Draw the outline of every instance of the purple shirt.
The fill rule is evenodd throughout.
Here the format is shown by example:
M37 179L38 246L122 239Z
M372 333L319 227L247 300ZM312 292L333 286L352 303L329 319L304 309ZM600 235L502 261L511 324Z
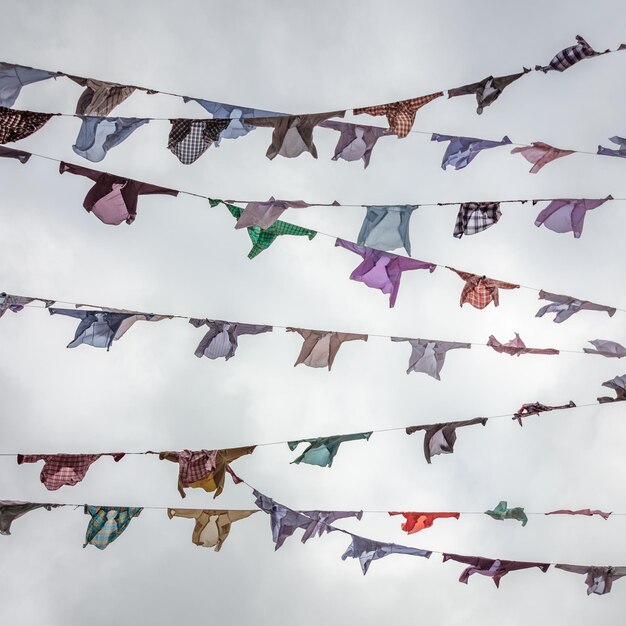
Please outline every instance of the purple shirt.
M560 233L573 232L575 238L580 238L583 228L585 216L587 211L594 209L603 204L608 200L612 200L613 196L609 195L603 199L560 199L551 201L538 215L534 223L538 227L542 225L555 232Z

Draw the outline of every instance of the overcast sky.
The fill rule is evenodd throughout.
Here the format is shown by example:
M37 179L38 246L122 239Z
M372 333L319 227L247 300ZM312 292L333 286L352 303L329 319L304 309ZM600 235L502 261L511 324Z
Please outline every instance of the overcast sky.
M236 356L228 362L196 358L193 353L204 332L181 320L137 324L108 352L86 346L65 350L75 331L76 321L32 308L2 317L0 452L75 452L210 449L510 413L523 402L586 403L605 393L600 383L626 372L624 362L579 354L513 358L479 347L449 354L440 382L421 374L405 375L410 347L380 338L343 345L331 372L293 365L300 350L301 337L282 332L242 338ZM277 111L302 112L343 109L412 97L545 63L580 34L599 51L626 41L624 3L615 1L553 3L448 2L221 2L22 1L4 6L0 60ZM579 350L592 338L626 342L624 315L584 312L559 325L534 315L540 304L531 289L502 293L500 308L458 307L462 281L446 269L405 274L394 310L383 295L347 278L359 258L335 247L332 238L281 238L252 262L246 258L250 242L225 209L191 197L141 197L135 224L106 227L81 207L90 182L59 173L56 163L34 158L26 165L4 159L0 166L2 201L0 288L8 292L148 311L292 326L484 343L491 333L506 342L517 330L528 345ZM14 523L12 537L0 537L2 616L7 623L104 626L117 616L154 625L209 619L214 623L406 625L425 620L440 624L564 623L581 626L622 616L626 583L618 580L611 595L587 597L583 577L555 570L518 572L505 577L499 590L484 576L459 584L462 565L394 555L374 563L364 578L356 561L339 559L349 542L340 532L301 544L295 535L275 554L267 516L261 513L235 524L220 554L191 544L192 520L168 519L164 510L145 510L105 552L82 547L88 516L70 507L31 513ZM389 431L342 447L331 469L289 464L296 455L284 445L262 447L233 467L259 490L293 508L481 512L503 500L532 512L588 507L626 513L623 408L618 404L559 412L527 420L523 429L506 418L460 432L454 454L424 462L421 436ZM419 203L543 197L626 197L625 161L583 154L569 155L531 176L529 163L505 147L484 152L465 170L440 169L444 147L419 134L379 141L370 166L331 160L338 134L324 129L314 134L320 158L266 159L271 134L266 128L211 149L192 166L183 166L166 148L169 123L153 121L93 167L218 198L262 199L270 197L359 204ZM421 207L411 217L413 256L625 309L624 202L611 202L588 214L581 240L533 226L539 207L508 203L497 226L461 241L452 237L457 207ZM535 72L512 85L479 117L473 97L437 100L420 111L414 129L522 142L538 141L593 152L612 135L625 135L626 53L583 62L563 74ZM362 536L429 549L521 560L626 566L626 516L592 519L531 516L527 527L471 514L407 537L396 518L377 513L337 524ZM13 457L0 457L0 499L119 505L253 509L251 492L228 481L219 500L195 489L182 501L176 489L177 467L153 457L130 456L117 463L102 458L79 485L48 493L39 480L40 465L17 466ZM80 120L58 118L16 147L90 166L71 150ZM288 213L287 220L355 241L364 208L312 208ZM15 107L72 113L82 88L62 77L25 88ZM135 94L114 111L119 116L203 116L200 106L166 96Z

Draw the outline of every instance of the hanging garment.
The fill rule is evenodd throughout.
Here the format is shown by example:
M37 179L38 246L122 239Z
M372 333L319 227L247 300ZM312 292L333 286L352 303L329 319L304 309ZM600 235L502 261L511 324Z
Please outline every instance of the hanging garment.
M286 209L291 208L304 208L313 206L301 200L294 201L276 200L273 196L266 202L252 202L247 204L236 224L235 229L254 227L258 227L262 229L268 229L276 222Z
M304 364L310 367L317 368L327 367L330 372L335 358L339 349L344 342L359 340L368 341L368 335L313 330L288 327L286 332L295 332L301 335L304 340L301 350L294 367L300 364Z
M497 223L501 217L500 202L471 202L461 204L457 216L453 236L458 238L462 238L463 234L471 235L485 230Z
M619 358L626 357L626 348L620 344L612 341L596 339L589 341L594 347L596 349L583 348L584 353L595 354L610 358Z
M194 529L192 533L192 542L196 545L209 548L214 547L216 552L220 550L222 546L229 534L232 523L246 518L257 512L256 510L213 510L168 508L167 511L169 518L176 517L194 519L195 523Z
M32 298L8 294L3 291L0 295L0 318L9 310L15 313L20 312L27 305L33 302L38 301L43 302L48 309L55 302L51 300L44 300L40 298Z
M120 536L128 526L133 518L139 516L143 509L139 507L116 507L85 505L84 509L84 513L91 516L86 533L84 547L90 544L101 550L105 549L106 547Z
M107 117L113 109L124 101L135 91L135 87L106 82L98 80L67 75L72 80L78 84L85 87L85 89L79 98L76 108L76 114L81 115Z
M424 96L380 105L354 109L353 115L366 114L377 116L386 115L389 126L389 129L396 134L400 138L406 137L411 131L418 110L436 98L443 96L443 92L438 92Z
M10 535L11 526L14 521L29 512L40 508L44 508L49 511L53 508L64 506L59 504L37 503L24 502L18 501L0 500L0 535Z
M511 150L511 154L520 154L529 162L534 164L529 173L537 173L547 164L559 158L567 156L577 151L559 149L542 142L533 142L530 146L517 147Z
M256 446L248 446L236 448L217 450L202 450L194 451L188 450L159 452L159 459L166 460L179 464L178 490L182 498L186 497L184 488L201 488L208 492L215 491L214 498L218 497L223 490L225 475L231 463L242 456L252 454Z
M364 440L368 441L373 432L365 432L346 435L297 440L288 442L289 449L293 451L302 443L308 443L309 445L302 454L292 461L292 463L300 464L301 462L322 467L331 467L334 459L338 451L341 444L348 441Z
M601 55L610 51L608 50L601 53L596 51L587 43L583 37L577 34L576 38L577 44L562 50L556 54L547 66L536 65L534 69L546 73L549 71L555 71L562 72L571 67L575 64L587 58Z
M364 575L367 573L372 561L380 559L391 554L404 554L417 556L426 558L430 558L432 552L425 550L398 545L390 543L383 543L348 533L351 538L351 544L341 558L345 561L349 557L354 558L358 558Z
M21 91L22 87L57 76L56 73L8 63L0 62L0 106L5 107L12 107L15 103Z
M540 300L546 300L551 301L551 304L545 305L536 313L536 317L541 317L546 313L556 313L553 322L558 323L565 321L575 314L582 310L605 311L611 317L616 313L616 308L598 304L588 301L577 299L571 296L555 294L541 290L538 296Z
M454 446L457 437L456 430L457 428L479 424L484 426L487 422L488 418L475 418L470 420L415 426L406 428L406 433L409 435L419 431L425 431L423 448L426 460L430 465L432 456L443 454L452 454L454 451Z
M431 138L431 141L450 141L443 158L441 167L445 170L448 165L452 166L457 170L465 168L482 150L493 148L504 145L511 144L510 139L505 135L501 141L492 141L475 138L445 135L434 133Z
M436 268L435 264L401 256L358 245L342 239L336 239L335 246L344 248L361 256L364 260L351 272L350 279L364 283L369 287L381 290L385 294L390 294L390 307L394 307L399 289L402 272L410 270L427 269L432 273Z
M616 398L606 397L598 397L597 400L600 403L607 403L617 401L622 401L626 400L626 374L621 376L617 376L613 379L602 383L602 386L612 389L616 392Z
M33 134L42 128L55 114L42 113L27 111L23 111L0 107L0 144L4 144L21 140Z
M587 585L587 595L595 594L602 595L609 593L612 588L612 582L626 575L626 567L603 566L582 566L563 564L556 564L555 568L578 574L586 574L585 584Z
M539 415L540 413L555 410L574 408L576 405L573 401L569 401L567 404L558 406L549 406L538 402L522 404L519 410L514 415L512 419L518 421L519 425L523 427L522 418L534 415Z
M333 530L332 523L340 519L355 518L360 521L362 519L363 511L322 511L314 510L312 511L301 511L302 514L308 517L311 521L303 534L302 541L304 543L310 538L316 536L321 537L324 532L328 533Z
M606 148L600 145L599 144L597 154L617 157L626 158L626 139L618 136L609 137L609 141L618 145L619 147L618 149L614 149Z
M527 348L518 333L515 333L515 338L503 344L490 334L487 345L499 353L505 353L511 356L519 356L523 354L559 355L559 350L555 349L547 349Z
M411 214L419 207L415 205L385 205L383 206L366 206L366 212L356 244L380 250L389 251L404 247L409 256L411 252L409 229Z
M395 135L390 129L363 125L349 124L332 120L319 123L320 127L332 129L341 133L332 160L336 161L340 158L349 162L361 159L364 164L364 168L368 168L372 152L377 142L381 137Z
M316 236L317 232L312 230L308 229L278 220L268 229L262 229L258 227L249 227L247 231L253 245L247 257L251 259L270 246L279 235L307 236L310 241ZM244 210L229 203L224 203L232 216L239 220ZM215 206L221 202L220 200L209 200L211 206Z
M109 150L125 141L136 129L145 124L149 123L149 119L133 118L115 118L79 116L82 122L76 142L72 147L75 153L84 158L93 162L103 161Z
M197 319L192 318L188 322L197 328L205 325L209 327L209 331L203 337L195 351L195 356L200 357L205 356L211 359L225 358L226 361L234 356L238 345L238 337L241 335L255 335L273 331L273 326L246 324L236 323L219 320Z
M173 316L168 316L129 312L125 313L93 310L79 310L55 308L48 308L51 315L58 314L80 319L74 338L67 346L67 348L74 348L82 344L109 350L114 340L119 340L135 322L140 321L156 322L165 319L171 319Z
M492 510L485 511L484 513L496 520L502 521L506 519L512 519L520 521L524 527L527 524L528 520L523 507L507 508L507 501L500 501L498 505Z
M10 158L18 160L24 165L30 158L32 156L31 153L2 146L0 146L0 158Z
M65 485L72 486L78 484L85 476L91 465L102 456L111 456L116 463L123 458L125 453L115 453L87 454L55 454L51 455L41 454L28 455L17 454L17 464L35 463L43 459L44 463L40 476L40 480L49 491L56 490Z
M466 272L459 271L451 267L447 267L465 281L460 298L460 307L467 303L478 309L483 309L493 301L495 307L499 306L499 289L515 289L521 286L489 278L485 276L480 276Z
M547 515L578 515L591 516L596 515L601 516L604 520L608 520L612 512L604 512L600 510L580 509L582 510L555 510L544 514Z
M497 100L506 87L532 70L524 68L522 72L505 76L497 77L489 76L479 82L448 90L448 98L465 95L475 94L477 103L477 113L482 114L483 110Z
M573 232L575 238L579 238L582 234L586 212L594 209L602 205L608 200L612 200L614 198L610 195L603 199L561 199L551 201L538 215L535 221L537 227L543 225L554 232L559 233Z
M270 160L279 155L289 158L294 158L305 152L309 152L314 158L318 158L317 149L313 141L313 129L322 122L334 117L343 117L346 111L336 111L326 113L303 115L293 115L274 117L257 117L244 119L247 123L256 126L273 128L272 141L265 154Z
M424 373L440 381L440 373L445 361L447 351L454 349L471 349L471 343L449 342L436 340L422 339L414 339L398 337L391 337L391 341L396 342L409 342L412 347L407 373L408 375L411 371Z
M229 124L229 120L212 119L206 120L182 119L174 119L170 120L172 126L169 134L167 148L184 164L194 163L214 142L218 141L223 131Z
M95 183L84 198L83 206L88 212L92 212L103 222L107 224L116 225L124 221L129 224L133 222L137 214L138 196L143 195L152 195L159 194L173 196L177 196L179 191L113 175L108 173L61 162L59 169L60 174L67 172L91 179Z
M467 584L469 576L476 574L484 575L492 578L496 587L499 587L500 579L507 574L513 571L537 567L544 573L548 570L550 564L546 563L540 563L491 559L475 556L468 556L444 553L443 556L443 562L450 560L469 565L462 573L459 579L460 582Z
M459 519L461 513L455 512L389 512L389 516L402 515L406 521L401 525L401 529L409 534L413 534L427 528L433 527L434 520L444 518L452 518Z

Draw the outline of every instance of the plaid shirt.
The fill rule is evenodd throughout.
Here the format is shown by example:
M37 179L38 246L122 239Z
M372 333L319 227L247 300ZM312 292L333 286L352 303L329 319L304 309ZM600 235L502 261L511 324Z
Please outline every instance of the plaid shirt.
M278 220L267 229L262 229L256 226L247 228L248 234L253 244L252 248L247 257L252 259L271 245L278 236L283 235L306 236L311 240L317 235L316 231ZM241 216L244 210L239 207L223 202L233 216L238 220ZM213 207L222 202L221 200L210 200L210 205Z
M453 234L454 237L461 238L463 234L470 235L483 231L498 222L501 216L500 206L500 202L471 202L461 204L457 215L456 222Z
M214 142L218 140L222 131L228 127L230 120L218 119L203 120L183 119L170 120L172 127L169 135L167 148L184 164L190 164L196 161Z
M40 113L36 112L15 110L3 107L0 107L0 144L18 141L27 137L34 133L44 126L55 114Z
M72 486L78 484L85 476L90 466L102 456L111 456L117 462L124 457L125 453L104 453L100 454L67 454L45 455L29 455L17 454L17 464L28 463L33 463L43 460L44 465L40 475L40 480L48 490L56 490L65 485Z
M105 507L85 505L84 509L84 513L91 516L86 533L84 547L90 544L101 550L105 548L121 534L129 524L133 517L138 516L143 509L138 507Z
M596 52L579 34L576 38L577 44L560 51L550 62L547 66L541 66L537 65L535 69L546 73L549 71L556 71L560 72L564 71L580 61L595 56L608 52L608 50L603 53Z
M469 303L477 309L484 309L492 300L496 308L499 304L499 288L506 289L512 289L519 288L519 285L496 280L484 276L480 276L465 272L459 271L449 266L448 269L452 270L461 278L466 281L461 294L460 301L460 307L465 303Z
M406 137L410 132L415 120L416 112L422 107L431 101L443 95L443 91L424 96L392 103L362 108L354 109L352 114L356 115L365 113L374 116L386 115L389 125L390 130L396 133L399 138Z

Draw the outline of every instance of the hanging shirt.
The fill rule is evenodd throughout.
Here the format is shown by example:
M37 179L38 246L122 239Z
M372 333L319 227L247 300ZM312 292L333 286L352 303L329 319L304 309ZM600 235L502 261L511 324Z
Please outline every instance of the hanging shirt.
M441 167L445 170L448 165L452 166L457 170L464 168L483 150L505 145L512 143L506 135L500 142L496 141L483 140L476 138L444 135L434 133L431 138L431 141L450 141L443 158Z
M529 162L534 164L529 173L537 173L547 164L559 158L575 153L575 151L559 149L542 142L533 142L530 146L517 147L511 150L511 154L520 154Z
M341 558L345 560L349 557L354 558L358 558L364 575L366 574L372 561L380 559L391 554L403 554L429 558L433 552L425 550L388 543L383 543L348 533L351 538L351 544Z
M32 156L31 153L2 146L0 146L0 158L10 158L18 160L24 165L30 158Z
M602 205L608 200L612 200L614 198L610 195L603 199L561 199L551 201L538 215L535 221L535 225L539 227L542 224L554 232L559 233L573 232L575 238L579 238L582 233L586 212L594 209Z
M38 298L32 298L8 294L3 291L0 295L0 318L9 310L16 313L22 310L27 305L35 301L43 302L48 309L55 302L51 300L45 300Z
M170 119L171 127L167 147L183 164L190 164L196 161L215 142L219 140L222 132L229 124L229 120L212 119L208 120L180 119Z
M610 141L618 145L619 147L618 149L614 149L606 148L600 145L599 144L597 154L617 157L626 158L626 139L618 136L614 136L609 138L609 142Z
M167 511L169 518L176 517L195 519L195 525L192 534L192 542L196 545L209 548L214 547L216 552L220 550L222 546L229 534L232 523L246 518L257 512L256 510L213 510L168 508Z
M596 349L583 348L584 353L595 354L610 358L619 358L626 357L626 348L620 344L612 341L596 339L589 341L594 347Z
M616 308L598 304L588 301L577 299L571 296L555 294L541 290L538 296L540 300L546 300L551 301L551 304L545 305L536 313L536 317L541 317L546 313L556 313L553 322L558 323L565 321L575 314L582 310L605 311L611 317L616 313Z
M577 44L562 50L554 57L547 66L536 65L535 70L543 71L545 74L549 71L555 71L562 72L571 67L575 64L582 60L609 52L609 49L602 53L597 52L587 43L583 37L577 34L576 38Z
M129 224L133 222L137 214L138 196L143 195L150 195L159 194L173 196L177 196L179 191L113 175L108 173L61 162L59 169L60 174L67 172L88 178L95 183L85 197L83 206L87 211L95 214L103 223L116 225L124 221Z
M0 62L0 106L5 107L12 107L15 103L21 91L22 87L54 77L58 74L55 73L23 66Z
M44 463L40 476L40 480L48 490L56 490L65 485L72 486L78 484L85 476L90 466L102 456L110 456L117 462L123 458L125 453L115 453L87 454L55 454L51 455L39 454L29 455L17 454L17 464L35 463L43 459Z
M343 117L346 111L335 111L326 113L303 115L293 115L274 117L260 117L246 118L246 123L256 126L273 128L272 141L265 154L269 159L273 159L278 155L289 158L294 158L305 152L309 152L314 158L318 157L316 146L313 142L313 129L322 122L334 117Z
M182 497L186 497L184 488L201 488L208 492L215 491L214 498L218 497L223 490L225 475L231 463L242 456L254 453L255 446L216 450L204 450L194 451L188 450L178 451L165 451L159 453L159 459L179 463L178 491Z
M203 356L212 359L225 358L226 361L234 356L238 345L238 337L241 335L254 335L273 331L273 326L246 324L236 323L219 320L199 319L192 318L188 321L195 327L198 328L205 325L209 327L209 331L206 333L196 349L194 354L199 358Z
M359 340L368 341L368 335L313 330L288 327L286 332L295 332L301 335L304 340L301 350L294 367L300 364L304 364L310 367L317 368L328 367L329 372L339 349L344 342Z
M402 515L406 521L401 525L401 529L409 534L413 534L422 530L433 526L433 522L437 519L446 518L452 518L459 519L461 513L455 512L389 512L389 516Z
M616 398L606 397L600 397L596 399L600 403L607 403L617 401L622 401L626 400L626 374L621 376L617 376L613 379L602 383L602 385L616 392Z
M340 158L347 161L355 161L361 159L364 163L364 168L368 167L373 149L380 137L394 135L393 131L389 129L363 125L350 124L332 120L319 123L320 127L332 129L340 132L340 136L332 160L336 161Z
M443 92L438 92L424 96L380 105L354 109L353 115L366 114L377 116L386 115L389 126L389 129L396 134L400 138L406 137L411 131L417 111L422 107L437 98L443 96Z
M532 70L524 68L522 72L505 76L497 77L489 76L479 82L448 90L448 98L465 95L475 94L477 103L477 113L482 114L483 110L498 99L506 87L527 73Z
M270 246L279 235L307 236L310 241L316 236L317 232L312 230L308 229L278 220L276 220L269 229L262 229L256 226L247 228L248 234L252 242L253 246L247 257L251 259ZM228 203L224 203L227 208L233 217L239 219L243 213L243 209ZM221 200L209 200L211 206L215 206L221 202Z
M554 567L572 573L582 574L586 574L585 584L587 585L587 595L595 594L602 595L611 592L613 580L614 581L626 575L626 567L621 567L607 566L603 567L599 566L582 566L563 564L558 564Z
M515 333L515 338L504 344L500 342L491 334L486 345L492 348L498 353L505 353L511 356L519 356L523 354L559 355L559 350L555 349L545 349L527 348L518 333Z
M569 401L567 404L558 406L549 406L538 402L522 404L519 410L514 415L512 419L518 421L519 425L523 427L522 418L534 415L539 415L540 413L555 410L574 408L576 405L573 401Z
M291 451L295 450L300 443L308 443L309 445L300 456L291 462L298 464L302 462L323 467L331 467L335 457L341 444L348 441L363 440L368 441L373 432L365 432L346 435L297 440L288 442L288 446Z
M451 270L466 282L461 292L460 303L460 307L467 303L478 309L483 309L493 301L495 307L499 306L499 289L515 289L521 286L489 278L485 276L480 276L466 272L459 271L451 267L447 268Z
M125 313L90 310L81 310L54 308L48 308L51 315L58 314L80 319L74 338L67 346L67 348L74 348L82 344L109 350L114 340L119 340L136 321L147 321L156 322L165 319L171 319L172 316L167 316L137 313Z
M578 515L591 516L596 515L601 516L604 520L608 520L608 519L612 513L599 510L582 509L580 510L555 510L544 514L547 515Z
M460 239L464 234L471 235L485 230L498 222L501 216L500 206L500 202L471 202L461 204L457 216L453 236Z
M42 113L27 111L23 111L0 107L0 144L4 144L21 140L33 134L42 128L55 114Z
M426 460L430 465L432 456L443 454L451 454L454 450L454 446L457 437L456 432L457 428L479 424L484 426L487 422L488 418L475 418L470 420L415 426L406 428L406 433L409 435L419 431L425 431L423 448Z
M507 501L500 501L498 505L492 510L485 511L485 514L496 520L502 521L506 519L512 519L520 521L524 527L527 523L528 519L522 507L507 508Z
M84 513L91 516L86 533L84 547L90 544L101 550L105 549L108 545L118 538L131 522L132 518L136 517L141 513L143 509L139 507L116 507L85 505L84 509Z
M440 373L445 361L447 351L454 349L471 349L471 343L449 342L436 340L422 339L414 339L398 337L391 337L391 341L396 342L401 342L405 341L409 342L412 347L407 373L408 375L411 371L424 373L440 381Z
M64 506L59 504L38 503L4 500L0 500L0 535L10 535L11 526L14 521L29 512L40 508L44 508L49 511L53 508Z
M427 269L432 273L436 268L435 264L401 256L358 245L342 239L336 239L335 246L344 248L361 256L364 260L351 272L350 279L364 283L369 287L381 290L385 294L390 294L390 307L394 307L399 289L402 272L410 270Z
M93 162L98 162L103 160L110 149L122 143L139 127L148 123L149 119L133 118L114 118L81 116L82 122L76 142L72 147L75 153L84 158Z
M443 553L443 562L450 560L469 565L462 573L459 579L460 582L467 584L469 576L476 574L484 575L492 578L496 587L499 587L500 579L507 574L513 571L537 567L544 573L549 569L550 564L546 563L540 563L492 559L475 556L467 556L455 554Z
M386 251L391 251L403 247L410 256L411 248L409 230L411 215L419 207L415 205L384 205L382 206L366 206L366 213L357 241L359 245Z
M135 87L106 82L97 80L66 75L72 80L85 88L78 101L75 112L79 115L96 116L101 116L105 117L109 115L113 109L124 101L135 91Z
M235 226L236 229L252 227L256 226L262 229L268 229L273 225L286 209L291 208L304 208L313 206L301 200L294 201L276 200L273 196L266 202L252 202L247 204L242 213Z

